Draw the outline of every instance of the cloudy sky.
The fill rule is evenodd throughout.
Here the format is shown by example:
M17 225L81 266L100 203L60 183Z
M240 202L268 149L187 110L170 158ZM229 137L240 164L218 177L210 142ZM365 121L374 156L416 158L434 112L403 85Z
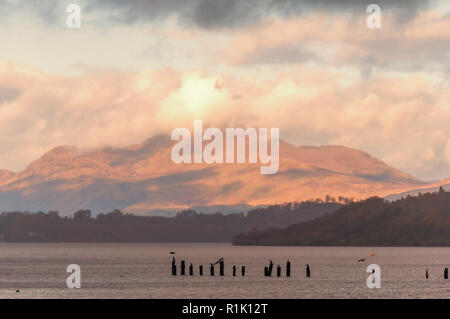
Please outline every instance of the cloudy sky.
M202 119L207 126L226 127L279 127L281 138L296 145L339 144L363 150L393 166L424 180L436 180L450 177L450 5L448 1L402 0L398 1L316 0L142 0L40 1L2 0L0 4L0 151L0 169L21 170L53 146L72 144L85 148L134 144L159 133L169 133L176 127L192 127L193 119ZM381 6L382 29L367 29L366 6L375 2ZM73 2L82 7L81 29L68 29L66 7Z

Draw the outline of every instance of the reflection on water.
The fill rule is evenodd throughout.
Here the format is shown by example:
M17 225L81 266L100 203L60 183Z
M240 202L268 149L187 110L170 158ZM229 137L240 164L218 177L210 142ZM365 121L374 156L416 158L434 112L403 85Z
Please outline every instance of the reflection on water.
M443 269L450 266L450 248L394 248L348 247L236 247L229 244L143 244L96 244L46 244L36 243L30 244L0 243L0 298L450 298L450 280L443 280ZM194 277L171 276L171 251L176 252L177 264L183 259L194 265ZM366 266L373 263L381 266L381 289L368 289L366 285ZM66 268L68 264L78 264L81 268L81 289L67 289L65 282L67 277ZM209 264L221 258L225 258L225 277L218 277L218 264L215 277L209 277ZM264 277L264 269L270 259L274 262L274 269L279 263L282 267L282 277ZM232 277L232 265L246 266L246 276ZM292 262L291 278L283 277L287 259ZM198 264L204 264L204 277L198 276ZM305 271L306 263L311 266L311 278L306 278ZM431 277L425 280L426 267Z

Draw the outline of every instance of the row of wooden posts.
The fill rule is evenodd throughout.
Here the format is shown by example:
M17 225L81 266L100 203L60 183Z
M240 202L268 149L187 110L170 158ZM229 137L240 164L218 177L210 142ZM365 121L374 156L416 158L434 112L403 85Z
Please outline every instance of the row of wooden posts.
M219 263L219 275L224 277L224 259L220 258L217 262L210 264L210 276L215 276L215 265ZM264 276L272 276L273 268L273 263L270 259L269 266L264 268ZM180 275L182 276L186 275L186 264L184 260L181 260L180 265ZM291 276L291 264L289 259L286 264L286 270L285 274L287 278ZM177 267L175 258L173 256L172 263L172 275L175 276L177 275ZM194 268L191 262L188 268L190 277L194 275ZM277 277L281 277L281 266L277 264L276 273ZM236 276L237 270L236 264L232 266L232 276ZM306 276L310 278L310 268L308 264L306 267ZM245 266L241 266L241 276L245 276L246 268ZM199 275L203 277L203 265L199 265Z
M215 274L215 265L219 263L219 274L220 276L224 276L224 259L222 258L213 264L212 262L210 265L210 276L214 276ZM185 274L186 276L186 264L184 260L181 260L180 267L180 275L184 276ZM176 262L174 257L172 260L172 275L175 276L177 275L177 267ZM193 276L194 272L192 263L190 263L189 268L189 276ZM199 265L199 275L203 277L203 265ZM246 268L247 267L243 266L241 268L241 275L245 277ZM236 267L234 264L233 269L233 276L236 276Z
M215 276L215 265L219 263L219 275L224 277L224 259L220 258L217 262L210 264L210 276ZM273 267L273 263L270 259L269 266L264 267L264 276L272 276ZM175 276L177 275L177 267L175 258L173 256L172 263L172 275ZM186 275L186 264L184 260L181 260L180 269L181 267L180 275ZM291 264L289 259L286 264L286 277L290 277L291 271ZM306 266L306 277L310 277L311 273L309 263ZM281 266L277 265L276 273L277 277L281 277ZM194 275L193 265L190 262L189 269L189 275L192 276ZM241 266L241 276L245 276L246 268L245 266ZM199 265L199 275L203 277L203 265ZM444 268L444 279L448 279L448 268ZM232 275L236 277L236 265L233 265L232 270ZM429 278L428 268L426 271L426 278Z

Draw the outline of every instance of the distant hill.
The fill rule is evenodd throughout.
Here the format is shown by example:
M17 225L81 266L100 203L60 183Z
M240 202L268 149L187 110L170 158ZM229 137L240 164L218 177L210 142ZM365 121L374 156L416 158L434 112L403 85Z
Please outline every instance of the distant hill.
M330 196L363 199L373 195L384 196L423 186L424 183L409 175L391 167L364 152L341 146L296 146L280 141L280 168L278 173L273 175L260 175L259 164L173 164L170 155L173 144L169 136L159 135L139 144L121 148L105 148L93 150L81 150L73 146L59 146L47 152L21 172L0 171L0 211L36 211L58 210L64 216L80 209L90 209L96 213L118 209L138 215L163 215L165 211L171 214L192 207L212 207L228 213L237 207L261 206Z
M383 199L375 197L359 202L352 203L339 209L333 213L321 217L311 221L292 225L283 229L273 229L254 231L236 236L233 244L240 245L284 245L319 246L450 246L450 193L442 189L437 193L428 193L415 197L408 196L403 199L392 202L388 202Z
M392 201L400 199L409 195L410 196L416 196L420 194L420 193L424 193L431 192L429 193L437 192L441 186L445 191L450 191L450 179L446 179L438 182L426 184L421 186L422 187L406 190L403 192L396 194L391 194L387 196L383 197L386 199L390 201Z
M125 214L120 211L116 210L106 214L102 213L93 218L91 211L85 210L77 211L72 218L59 216L55 211L47 213L38 212L34 213L11 212L0 214L0 237L9 242L231 242L232 238L238 234L255 228L282 227L296 223L313 219L336 210L343 205L333 202L326 203L319 201L309 202L289 203L251 210L246 213L224 214L200 214L191 210L180 212L174 217L153 217Z
M201 214L213 214L220 213L224 215L236 213L245 212L258 208L267 207L267 205L254 206L243 204L239 204L235 205L219 205L193 206L186 209L195 211ZM137 211L132 212L136 215L143 216L175 217L179 212L179 211L172 209L151 209L143 212Z

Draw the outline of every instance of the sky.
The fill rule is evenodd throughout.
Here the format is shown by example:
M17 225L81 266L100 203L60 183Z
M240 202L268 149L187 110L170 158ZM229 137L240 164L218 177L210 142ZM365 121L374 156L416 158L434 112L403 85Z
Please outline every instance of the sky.
M19 171L54 146L76 145L84 149L112 146L117 147L139 143L156 134L168 134L177 127L192 128L193 120L203 120L205 127L280 128L281 139L296 145L342 145L362 150L395 167L426 181L450 178L450 5L448 1L428 0L371 1L343 0L147 0L36 1L2 0L0 6L0 168ZM367 17L366 6L375 2L381 6L381 29L369 29L366 24ZM71 29L66 26L67 6L73 3L81 6L81 29Z

